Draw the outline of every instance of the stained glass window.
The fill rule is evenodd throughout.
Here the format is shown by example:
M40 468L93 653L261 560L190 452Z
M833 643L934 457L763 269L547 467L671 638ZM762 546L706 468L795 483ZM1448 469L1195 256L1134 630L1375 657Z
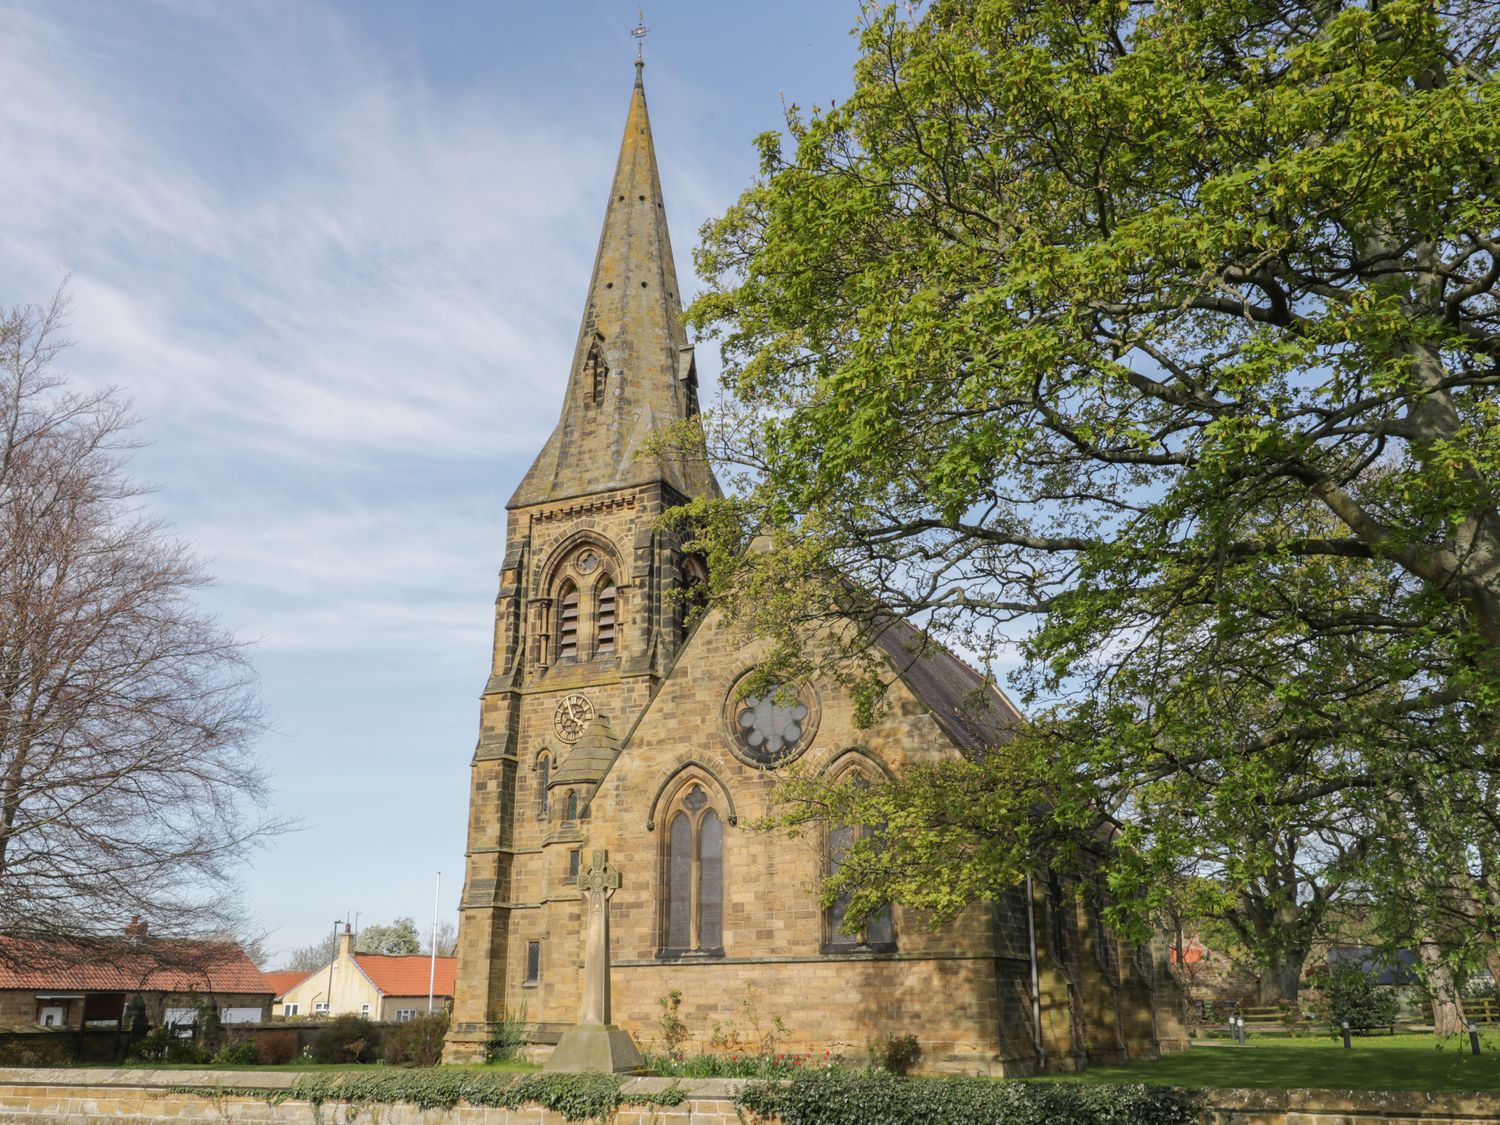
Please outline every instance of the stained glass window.
M672 819L669 831L669 848L667 946L672 949L684 950L692 948L691 920L693 872L692 826L686 814L679 812Z
M704 815L699 827L698 851L699 861L698 902L698 948L703 949L719 949L722 945L722 867L723 827L718 815L711 810Z

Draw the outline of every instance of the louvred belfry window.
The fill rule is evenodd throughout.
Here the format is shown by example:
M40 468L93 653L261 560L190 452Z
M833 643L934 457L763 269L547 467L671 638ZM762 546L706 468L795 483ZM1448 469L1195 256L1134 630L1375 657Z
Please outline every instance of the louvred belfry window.
M558 660L576 660L578 651L579 595L577 588L569 586L559 601L558 632Z
M599 655L613 654L615 648L617 609L616 588L612 580L606 579L598 589L597 600L597 613L596 650Z

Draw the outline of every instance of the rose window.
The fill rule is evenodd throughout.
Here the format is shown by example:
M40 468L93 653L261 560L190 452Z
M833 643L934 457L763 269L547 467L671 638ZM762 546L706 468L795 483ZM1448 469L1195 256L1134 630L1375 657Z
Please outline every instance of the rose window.
M761 695L744 698L736 717L737 738L749 756L765 764L775 763L789 755L803 739L809 712L807 704L797 697L784 698L787 693L773 688Z

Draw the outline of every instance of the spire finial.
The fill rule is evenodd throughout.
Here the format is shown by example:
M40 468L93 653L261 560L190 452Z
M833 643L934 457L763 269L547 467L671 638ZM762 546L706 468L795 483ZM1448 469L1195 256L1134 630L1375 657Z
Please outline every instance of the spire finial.
M644 23L644 17L642 9L638 6L638 24L632 28L630 33L637 42L637 58L636 62L637 82L641 82L641 74L644 66L643 53L643 42L650 29Z

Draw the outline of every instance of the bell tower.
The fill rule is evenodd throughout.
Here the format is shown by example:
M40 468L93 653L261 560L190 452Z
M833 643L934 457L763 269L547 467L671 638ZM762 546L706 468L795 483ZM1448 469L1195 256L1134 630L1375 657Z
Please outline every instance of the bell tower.
M650 699L681 643L681 608L671 591L687 582L690 564L671 535L657 527L662 511L695 496L720 494L708 465L651 449L653 435L698 414L696 368L686 335L639 60L636 77L559 420L507 505L506 549L500 573L491 668L482 694L479 737L472 762L465 885L460 907L456 996L446 1055L451 1062L482 1058L489 1023L524 1011L531 1028L574 1022L579 998L576 957L581 921L575 876L587 845L593 789L620 751L618 742Z

